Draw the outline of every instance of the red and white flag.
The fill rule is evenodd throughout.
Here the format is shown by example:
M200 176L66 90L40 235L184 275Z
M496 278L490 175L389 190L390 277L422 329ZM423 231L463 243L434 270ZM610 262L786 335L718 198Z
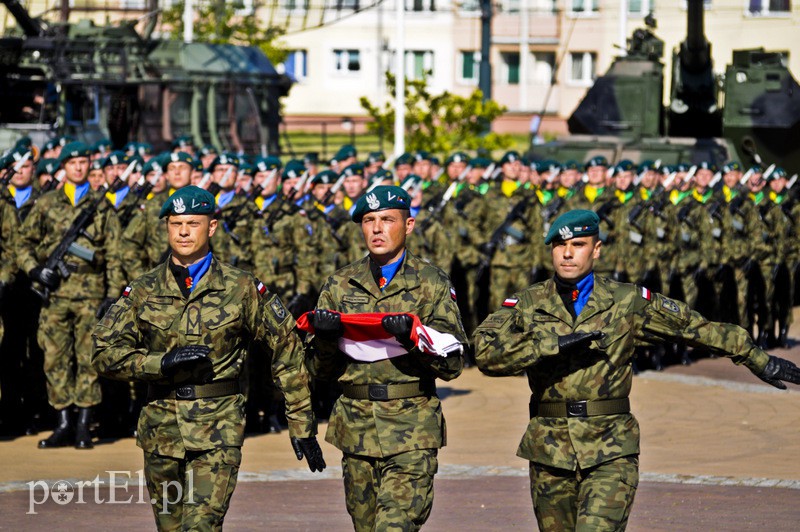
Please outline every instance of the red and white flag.
M381 322L384 316L401 314L399 313L363 313L359 314L340 314L344 332L338 343L339 349L353 359L364 362L373 362L407 354L408 350L399 343L395 337L383 329ZM459 341L451 334L439 332L422 324L418 316L404 312L413 318L411 339L420 350L431 355L445 357L452 353L461 351L462 347ZM309 333L315 333L311 320L312 310L300 316L297 321L298 328Z

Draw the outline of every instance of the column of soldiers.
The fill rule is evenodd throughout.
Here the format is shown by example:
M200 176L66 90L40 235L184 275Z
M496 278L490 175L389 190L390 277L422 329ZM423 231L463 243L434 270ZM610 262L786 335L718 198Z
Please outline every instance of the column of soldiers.
M216 258L253 273L297 316L313 308L321 282L338 269L364 256L367 251L359 227L349 220L356 201L380 184L398 184L410 194L417 225L407 244L412 251L452 275L467 336L512 293L553 275L549 251L542 238L558 215L572 209L591 209L599 215L602 255L594 270L618 280L637 283L685 302L708 318L743 325L762 347L786 346L798 261L799 188L782 168L743 167L733 160L719 169L707 162L669 166L650 161L621 161L613 166L601 155L584 162L528 161L512 150L496 161L455 151L441 162L428 152L406 153L391 162L379 151L360 159L354 146L344 146L327 162L312 154L293 160L218 152L213 146L195 147L190 136L175 140L172 151L156 155L150 145L132 143L115 152L106 141L90 146L69 138L55 139L39 149L24 139L8 150L1 161L0 292L4 330L0 375L2 431L33 434L57 411L56 431L39 446L92 448L93 412L100 415L103 434L116 437L132 431L145 393L135 386L100 382L88 362L91 327L130 282L167 259L168 247L159 208L174 191L193 183L215 195L220 228L210 241ZM249 431L281 431L281 407L267 369L272 354L253 348L243 385L248 395L247 418ZM690 362L689 354L681 344L651 347L639 354L638 366L658 368L672 361ZM314 383L317 417L325 418L338 391L332 384ZM77 235L63 245L80 213L92 209ZM103 396L114 398L114 408L104 408Z

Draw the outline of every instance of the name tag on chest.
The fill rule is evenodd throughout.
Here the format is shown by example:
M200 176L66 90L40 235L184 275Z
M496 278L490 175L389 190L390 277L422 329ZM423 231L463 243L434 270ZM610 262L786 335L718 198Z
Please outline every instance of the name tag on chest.
M361 305L366 304L370 302L370 297L363 295L347 295L342 298L343 302L348 304Z

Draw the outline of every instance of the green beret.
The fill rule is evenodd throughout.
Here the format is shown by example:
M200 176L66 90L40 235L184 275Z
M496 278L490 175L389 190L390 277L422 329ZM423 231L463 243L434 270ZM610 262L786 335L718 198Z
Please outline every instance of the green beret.
M168 163L185 163L193 167L194 165L194 158L187 153L182 151L173 152L168 155Z
M30 147L22 146L15 146L6 156L5 164L0 167L1 168L15 164L25 157L25 155L31 152L29 160L33 161L34 157L34 153L30 151Z
M305 165L302 160L294 159L289 161L288 161L283 171L281 176L281 180L284 181L288 179L297 178L301 177L306 171Z
M383 152L379 151L370 152L367 158L367 164L374 164L380 162L385 162L386 158Z
M413 160L416 161L429 161L431 157L430 153L426 151L422 150L417 150L413 155Z
M357 157L357 152L354 146L348 144L342 146L337 152L334 156L331 161L332 164L338 162L339 162L351 157Z
M576 160L568 160L560 167L564 170L580 170L580 163ZM551 162L553 162L557 165L559 164L558 163L554 161Z
M237 157L231 154L223 153L214 158L214 159L210 164L208 168L209 171L213 171L216 166L221 165L232 165L238 167L239 161Z
M105 168L106 166L122 164L127 164L131 161L129 155L122 151L114 151L109 154L102 162L102 167Z
M153 146L149 143L144 142L142 143L137 143L134 149L134 153L140 156L149 155L153 154Z
M92 152L97 153L103 154L111 150L112 144L109 139L104 138L95 142L91 147Z
M355 163L345 168L342 172L346 177L357 176L364 177L364 168L363 164L359 163Z
M486 169L493 163L489 159L481 157L476 157L470 160L470 164L473 169Z
M185 135L177 138L173 141L171 145L172 149L187 147L194 147L194 143L192 135Z
M731 161L724 165L722 169L723 173L727 173L737 171L741 172L742 168L741 164L737 161Z
M564 170L578 170L579 168L577 161L569 161L562 166L558 161L554 160L545 160L540 163L539 171L540 173L549 172L559 172L563 169Z
M152 158L143 165L142 172L145 176L146 175L152 172L159 172L163 173L163 169L157 157Z
M615 174L623 172L632 172L635 170L635 166L632 161L626 159L621 161L615 166L614 171Z
M758 164L753 164L755 165L752 165L748 168L748 172L752 170L752 173L763 173L764 170L762 166Z
M369 184L370 186L377 182L386 181L384 180L394 181L394 177L393 173L389 170L385 169L380 169L374 174L369 178Z
M469 164L470 162L470 157L466 153L462 152L455 152L446 158L445 162L445 166L455 162L460 164L461 162Z
M204 156L214 154L214 155L218 154L218 152L215 146L210 144L205 144L199 151L200 155Z
M785 169L781 167L775 167L772 171L767 178L768 182L776 179L785 178L789 177Z
M698 162L697 169L700 170L700 169L709 170L715 172L717 171L717 167L713 162L707 161L703 161L699 163Z
M520 160L521 158L518 152L514 151L509 151L504 154L500 160L499 164L501 165L515 162Z
M319 160L319 156L318 152L309 152L304 155L303 162L308 165L314 165L318 164Z
M89 170L103 170L104 166L104 160L99 159L95 159L90 162Z
M60 160L55 158L46 158L39 161L36 168L36 175L37 177L43 174L48 174L53 175L57 171L60 164Z
M77 142L70 142L63 147L59 158L60 162L63 163L72 158L83 157L90 157L91 153L90 147L85 143L75 141Z
M325 184L325 185L334 183L337 181L338 177L337 173L331 170L325 170L318 173L313 177L312 181L312 185Z
M641 173L652 170L655 170L655 162L652 160L647 159L649 160L645 160L640 163L637 169L637 173Z
M174 192L165 202L162 206L159 216L160 219L170 215L196 215L203 214L210 215L214 214L215 208L215 200L213 195L209 192L203 189L193 185L189 185Z
M56 144L62 147L66 147L65 146L70 143L78 140L74 137L70 135L60 136L56 141Z
M402 181L401 186L404 190L408 190L412 187L419 187L422 183L422 177L415 174L410 174Z
M411 154L407 153L403 153L396 159L395 163L395 167L402 165L410 165L414 163L414 158Z
M14 145L14 149L23 148L27 151L31 148L32 144L31 137L25 136L20 138L16 141Z
M408 193L402 187L381 185L376 187L373 191L361 197L356 203L353 211L352 218L355 223L361 223L363 216L368 213L393 209L410 210L411 199Z
M545 238L545 244L550 244L551 242L568 240L577 237L596 235L599 233L599 226L600 220L598 216L594 211L577 209L569 211L559 216L552 224Z
M585 165L585 171L592 167L601 166L607 168L609 165L608 160L603 156L595 156L590 159Z
M241 162L239 168L240 172L248 176L252 177L255 173L256 169L255 166L250 164L246 162Z
M193 158L192 163L192 165L193 171L202 172L204 171L204 169L202 161L200 158Z
M691 165L687 163L679 163L677 164L672 166L672 171L677 172L687 172L691 169Z
M265 172L274 170L282 168L282 163L279 157L271 155L266 157L260 157L256 158L255 162L255 166L258 172Z
M54 148L60 144L58 144L59 138L55 137L48 140L44 143L43 148L45 151L54 149Z

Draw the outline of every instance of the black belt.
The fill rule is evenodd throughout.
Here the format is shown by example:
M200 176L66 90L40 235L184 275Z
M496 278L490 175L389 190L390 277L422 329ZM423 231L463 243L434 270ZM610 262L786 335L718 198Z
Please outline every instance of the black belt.
M149 384L148 389L147 398L148 402L156 400L170 399L185 400L192 400L230 395L234 395L240 393L239 380L223 380L205 384L194 385L189 384L174 386Z
M630 403L628 398L599 400L587 401L555 402L542 402L538 403L532 399L530 405L530 417L565 417L569 418L580 417L588 417L592 416L622 414L630 412Z
M435 395L435 383L431 380L427 380L401 384L365 384L361 385L343 384L343 395L349 399L380 401Z

